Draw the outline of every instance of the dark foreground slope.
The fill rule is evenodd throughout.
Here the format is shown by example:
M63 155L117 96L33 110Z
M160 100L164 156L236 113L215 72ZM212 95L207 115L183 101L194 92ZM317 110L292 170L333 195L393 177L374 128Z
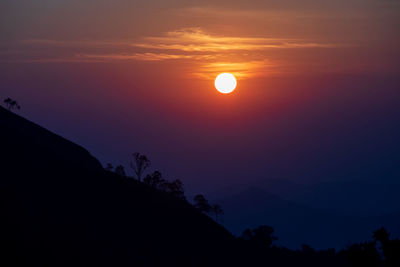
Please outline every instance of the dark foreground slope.
M177 266L228 266L230 258L240 265L235 256L234 239L225 229L184 202L152 189L129 178L124 178L103 170L99 162L84 149L0 107L0 121L1 125L0 138L1 145L0 156L1 238L2 252L0 265L5 266Z

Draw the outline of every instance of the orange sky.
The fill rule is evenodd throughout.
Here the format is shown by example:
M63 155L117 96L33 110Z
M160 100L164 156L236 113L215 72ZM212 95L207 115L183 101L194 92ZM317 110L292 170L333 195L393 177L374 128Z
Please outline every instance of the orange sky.
M89 1L11 1L2 1L2 21L3 61L29 61L46 63L63 62L116 62L165 61L174 66L178 66L180 76L192 75L205 79L212 79L217 73L229 71L242 78L288 74L311 73L397 72L398 47L400 43L398 32L399 21L398 16L400 6L397 1L360 0L340 1L296 1L292 0L276 1L202 1L129 1L125 0L113 1L100 0L94 5Z
M192 183L205 174L217 173L208 179L218 181L218 174L231 167L232 180L238 180L254 170L254 161L241 162L239 155L230 158L231 152L248 150L258 157L257 165L263 165L273 157L277 164L295 158L288 152L288 145L292 145L300 150L313 143L311 137L320 136L321 145L317 141L314 149L330 142L324 138L337 128L323 124L332 121L334 126L349 116L357 126L359 116L370 107L383 117L392 116L387 107L393 107L398 87L400 35L400 2L393 0L341 0L335 1L305 0L192 1L184 0L166 1L98 0L94 1L70 0L2 0L0 5L0 96L17 98L22 106L21 112L30 118L85 146L103 161L114 160L124 164L132 150L147 153L161 169L175 177L189 177L195 173ZM232 95L221 95L214 89L213 81L219 72L232 72L238 77L238 87ZM222 161L208 168L196 163L211 151L215 154L209 160ZM180 161L186 162L185 167L180 168ZM324 164L310 160L309 164ZM318 117L326 111L326 118ZM316 152L317 158L325 158Z

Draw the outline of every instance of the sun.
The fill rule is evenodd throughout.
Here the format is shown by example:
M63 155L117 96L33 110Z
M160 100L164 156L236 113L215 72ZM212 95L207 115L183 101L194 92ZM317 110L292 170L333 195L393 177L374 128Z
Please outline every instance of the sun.
M233 74L227 73L221 73L223 74L219 74L215 80L215 86L218 91L224 94L226 94L230 93L234 91L237 85L237 83L236 79Z

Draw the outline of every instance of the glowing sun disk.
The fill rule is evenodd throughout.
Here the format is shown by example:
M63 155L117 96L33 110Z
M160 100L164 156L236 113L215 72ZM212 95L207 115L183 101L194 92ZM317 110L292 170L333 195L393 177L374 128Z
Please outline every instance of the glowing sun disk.
M237 85L237 83L236 79L233 74L227 73L221 73L223 74L219 74L215 80L215 86L218 91L224 94L226 94L230 93L234 91Z

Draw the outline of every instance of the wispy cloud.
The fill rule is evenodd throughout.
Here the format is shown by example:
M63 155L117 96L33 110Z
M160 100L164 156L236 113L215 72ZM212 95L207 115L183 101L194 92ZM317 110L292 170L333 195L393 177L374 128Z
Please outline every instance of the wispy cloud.
M42 39L28 39L21 42L28 45L59 47L108 47L112 48L119 47L134 47L147 49L164 50L179 50L185 52L213 52L236 51L240 50L247 51L274 49L305 48L331 48L341 46L343 44L327 43L321 43L313 41L298 39L263 37L242 37L214 35L207 32L200 28L185 28L168 32L161 36L156 36L144 37L140 40L130 41L90 40L79 40L75 41Z
M235 37L212 35L207 33L200 28L187 28L176 31L168 32L164 36L158 37L146 37L142 43L134 43L133 46L150 49L171 50L180 50L186 52L212 52L235 51L241 50L246 51L250 51L271 49L306 48L316 48L314 47L328 48L337 47L339 44L323 43L311 42L303 40L297 39L266 38L254 37Z
M76 57L84 59L90 59L102 61L121 61L136 60L153 61L169 60L180 59L194 59L196 60L209 59L212 57L208 55L189 55L179 54L157 53L136 53L132 54L86 54L76 55Z
M263 76L267 73L272 73L275 66L267 60L250 60L252 61L234 62L229 61L215 62L210 62L202 64L197 70L194 74L199 77L203 78L208 79L214 75L221 72L228 72L233 74L237 77L241 78L245 78L257 76Z
M30 62L107 62L130 61L157 61L180 60L184 64L189 64L193 74L198 77L209 77L216 73L225 71L234 73L238 76L244 78L253 76L264 75L278 69L278 63L270 59L268 54L275 50L306 49L318 48L323 49L339 47L343 45L330 43L321 43L314 41L297 39L261 37L226 36L209 33L200 28L186 28L168 32L160 36L151 36L143 37L138 40L85 40L71 41L40 39L23 40L22 45L35 49L35 57L24 60ZM46 54L40 57L41 52Z

